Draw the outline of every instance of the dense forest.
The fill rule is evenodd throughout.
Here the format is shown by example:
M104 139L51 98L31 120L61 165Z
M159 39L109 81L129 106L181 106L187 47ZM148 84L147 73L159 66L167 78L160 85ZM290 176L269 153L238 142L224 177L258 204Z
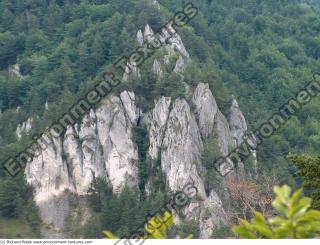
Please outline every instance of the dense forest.
M136 33L148 23L154 30L158 29L189 1L179 0L159 0L160 8L146 0L6 0L0 0L0 162L16 154L31 141L31 136L40 134L48 125L56 120L82 95L89 91L104 70L109 69L118 57L129 54L137 46ZM320 5L318 1L296 0L191 0L199 10L198 15L188 25L178 30L186 47L192 58L192 62L184 73L184 82L194 87L199 80L208 83L223 110L228 110L231 95L236 95L253 132L312 79L314 73L320 72ZM258 156L262 176L268 173L276 173L279 182L288 184L294 189L304 184L307 194L316 200L315 207L319 208L320 171L319 166L320 142L320 131L319 96L291 118L283 128L259 147ZM146 213L155 211L168 197L160 183L159 188L163 190L150 200L146 198L137 199L138 195L126 190L119 196L113 196L103 181L97 179L92 185L89 202L96 215L90 221L84 233L86 237L101 237L101 229L110 229L121 236L127 234L142 223ZM32 191L24 182L22 174L13 179L0 168L0 221L10 219L29 224L31 236L39 236L40 222L32 197ZM184 87L175 82L179 77L168 70L160 82L150 71L151 62L147 61L141 69L143 80L130 80L118 87L116 93L128 88L135 90L140 107L148 108L156 98L162 95L184 97ZM16 134L17 125L33 116L35 125L29 135L18 141ZM185 224L175 231L182 236L198 232L194 224ZM8 71L15 63L21 66L21 77L12 76ZM137 141L144 149L143 132L137 128ZM227 235L228 231L222 230L215 237ZM147 167L141 175L148 175ZM317 169L309 172L305 169Z

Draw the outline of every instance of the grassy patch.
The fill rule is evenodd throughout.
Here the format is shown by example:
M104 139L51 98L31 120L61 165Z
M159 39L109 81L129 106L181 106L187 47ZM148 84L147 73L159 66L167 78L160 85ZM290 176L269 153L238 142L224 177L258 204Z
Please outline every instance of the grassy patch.
M31 231L30 227L26 224L16 219L6 219L0 218L0 238L12 239L16 238L34 238L34 236Z

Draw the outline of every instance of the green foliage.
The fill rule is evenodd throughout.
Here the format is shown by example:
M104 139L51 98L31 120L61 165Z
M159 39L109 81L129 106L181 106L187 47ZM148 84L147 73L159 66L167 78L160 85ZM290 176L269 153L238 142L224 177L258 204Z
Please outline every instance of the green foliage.
M88 190L88 197L87 195L88 202L91 208L96 212L100 212L103 206L103 201L107 199L112 197L112 190L107 184L105 180L101 178L94 178Z
M214 230L211 236L212 239L224 239L233 237L233 234L231 230L231 227L227 225L220 225L218 228L214 229Z
M28 223L25 222L18 219L11 219L13 218L7 219L1 218L0 221L0 238L5 239L36 239L40 237L39 233L36 233L32 232L31 228Z
M144 228L146 232L146 235L144 235L140 238L147 239L166 239L170 238L170 232L173 226L174 219L173 214L167 211L162 216L158 215L151 218L145 223ZM111 232L106 230L107 231L103 231L103 232L108 239L119 239L119 237L115 235ZM193 238L193 234L189 234L185 237L189 239Z
M148 133L147 129L141 126L135 126L133 129L133 142L137 145L138 149L139 165L138 163L139 175L139 187L142 194L144 193L145 186L147 182L148 178L149 174L150 176L151 161L148 161L147 157L147 153L149 148L149 140Z
M233 228L234 232L244 238L274 238L272 239L289 238L297 239L306 238L320 238L320 211L310 209L312 201L312 198L302 197L302 188L291 195L291 188L286 185L282 187L275 187L274 190L276 197L272 205L279 214L275 217L267 219L259 211L253 211L254 218L249 222L246 220L241 220L241 225Z
M217 185L218 185L221 180L222 182L222 179L220 175L217 171L214 165L215 161L221 156L220 148L218 144L217 139L213 137L208 139L204 142L204 150L202 162L205 168L205 178L206 190L209 191ZM223 193L218 194L222 194L218 196L223 196Z
M146 224L145 229L148 233L149 234L144 237L144 239L168 239L169 237L168 232L169 234L170 229L172 228L174 219L172 213L166 211L163 215L155 216L149 219Z
M99 217L96 217L99 215L95 215L86 223L83 229L83 234L84 238L88 239L97 238L102 238L100 221Z
M151 197L146 198L142 200L140 197L142 193L138 190L132 189L124 189L118 195L104 196L103 195L99 201L102 205L101 209L95 209L97 210L86 226L84 228L83 233L86 238L102 238L102 230L107 230L122 237L129 237L131 233L135 232L135 230L143 225L145 221L145 217L149 214L155 213L165 205L165 194L158 192ZM97 206L92 199L89 203L91 208L93 209Z
M289 159L294 162L297 168L297 174L301 177L303 178L303 185L306 191L306 194L312 198L313 198L313 207L317 209L320 209L320 156L314 157L307 155L303 155L299 156L290 154L292 155L289 155Z
M108 1L97 0L91 1L84 0L44 1L33 0L25 1L5 1L0 2L0 161L15 155L29 142L31 137L26 137L18 143L15 133L16 126L30 116L36 118L32 134L38 134L58 118L80 96L93 87L94 80L120 56L126 55L137 47L136 32L148 23L155 31L185 5L185 0L162 0L160 9L146 0ZM320 70L320 54L319 29L320 23L319 4L316 0L305 1L301 0L267 1L219 1L191 0L199 8L199 14L186 27L180 28L179 32L192 60L183 74L172 73L177 57L172 57L168 65L163 64L161 55L156 52L155 56L162 65L163 75L160 79L151 72L154 59L147 60L141 68L141 78L131 78L128 82L121 84L117 92L126 89L135 91L137 106L146 112L154 106L154 99L164 95L174 98L185 97L186 83L193 89L199 81L208 83L222 111L226 114L230 106L228 102L232 93L238 98L250 128L257 128L289 98L295 95L299 89L311 79L313 73ZM283 180L290 183L293 165L283 157L290 152L302 152L315 153L320 151L319 98L315 98L300 113L291 119L276 137L266 140L258 150L259 162L263 162L266 171L275 168ZM144 154L148 145L144 129L137 129L136 140L139 149L140 189L143 190L149 170L149 163ZM316 160L310 163L300 160L299 174L305 179L306 192L314 198L314 207L319 207L320 203L317 182L311 184L311 178ZM0 214L7 217L9 213L20 213L17 202L9 194L17 190L7 184L7 179L0 179L2 204ZM106 202L100 195L104 195L99 183L92 185L90 206L97 212L101 212ZM212 183L216 176L210 163L217 153L209 142L205 149L204 162L208 170L207 177ZM8 77L8 66L16 63L21 63L22 79ZM157 185L163 189L163 179L161 171L154 172ZM50 104L50 109L46 112L43 107L47 100ZM28 207L28 201L22 197L24 206ZM19 113L15 110L21 106ZM5 175L0 171L1 178ZM95 193L96 187L99 194Z
M170 231L171 237L175 237L178 236L181 238L188 237L191 233L194 239L195 238L199 238L200 232L200 230L199 223L193 220L189 221L184 222L178 226L174 226L172 230Z
M141 69L141 77L121 86L135 91L137 103L145 112L152 107L154 99L160 96L169 96L176 98L185 96L185 82L193 87L200 81L209 83L216 99L223 112L227 112L229 98L232 93L236 95L251 127L256 128L265 120L306 82L311 79L312 73L320 69L319 54L319 28L320 18L318 4L295 1L250 1L250 4L240 2L233 4L229 1L210 1L198 0L192 2L199 8L199 14L188 25L178 30L192 60L182 77L171 72L177 57L173 57L169 65L162 64L163 77L159 79L151 72L153 59L147 60ZM73 98L78 98L104 68L109 67L119 56L126 55L137 47L136 32L148 22L155 31L178 10L184 5L184 1L162 0L160 10L148 0L108 1L76 1L72 0L43 2L32 0L25 4L20 1L4 1L0 3L0 58L0 109L4 112L0 117L0 125L9 125L14 129L21 120L14 119L11 112L21 105L21 113L26 117L35 114L43 119L43 126L47 126L66 109L69 101L68 91ZM316 152L320 150L318 131L310 130L310 120L315 130L320 119L317 113L319 99L315 98L283 131L279 132L278 145L287 147L293 152ZM269 144L270 149L259 155L260 160L267 168L272 168L279 159L278 146ZM0 151L8 152L7 144L17 144L13 129L2 131L0 126ZM23 79L18 81L7 77L7 67L15 63L21 64ZM45 116L43 106L46 101L51 102L50 116ZM10 146L10 155L15 155ZM283 176L288 176L288 172L284 171Z
M215 166L213 166L214 161L218 159L221 156L220 147L219 147L217 139L213 137L214 138L207 139L205 142L204 146L203 163L207 169L211 169Z
M137 227L143 223L144 213L144 209L139 207L139 192L125 189L119 196L114 196L111 200L106 202L102 210L100 218L103 230L109 230L118 234L122 237L126 235L129 236L130 232Z
M29 225L31 232L38 236L40 235L40 230L41 221L39 217L39 213L35 203L34 204L33 197L32 188L26 184L26 182L23 177L20 175L15 178L9 177L5 177L0 178L0 217L20 219L23 222Z

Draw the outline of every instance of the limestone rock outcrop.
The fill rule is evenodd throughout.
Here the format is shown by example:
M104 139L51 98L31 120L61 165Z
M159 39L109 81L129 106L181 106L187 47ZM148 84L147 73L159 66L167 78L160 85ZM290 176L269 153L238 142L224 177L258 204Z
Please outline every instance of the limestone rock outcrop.
M150 144L149 149L149 156L153 159L157 159L160 149L161 149L164 137L164 134L166 130L167 121L169 116L171 102L171 98L167 97L163 97L157 101L155 101L155 105L153 110L146 114L143 118L143 122L146 126L148 130L149 134L149 140Z
M221 199L217 193L219 186L206 190L205 184L205 167L202 162L204 149L204 142L208 139L214 137L217 141L218 152L226 156L230 150L235 147L247 130L247 126L242 113L237 103L233 100L228 121L220 110L212 93L207 84L199 83L194 92L190 104L184 99L177 99L173 100L169 97L162 97L155 100L153 109L144 113L135 105L135 92L127 91L122 92L119 97L113 96L102 101L100 105L83 117L81 123L69 127L62 138L52 138L52 143L26 167L25 173L27 182L33 186L35 191L35 200L40 208L42 218L45 223L52 223L57 230L62 229L70 208L68 202L68 193L79 196L85 196L93 179L97 177L103 178L112 188L116 195L126 186L130 188L137 188L139 183L138 164L138 149L133 140L133 128L140 121L148 131L149 143L148 157L153 160L160 160L162 171L165 177L166 186L173 192L180 191L187 183L191 183L198 189L197 198L182 210L185 220L195 220L199 223L202 238L209 238L213 230L220 225L227 222L227 215ZM151 178L147 184L146 193L150 195L153 183Z
M248 130L245 118L239 107L237 100L233 97L232 102L232 104L230 108L229 121L231 133L231 135L237 146L239 146L242 142L247 131Z
M30 116L27 120L17 126L16 133L16 137L17 135L18 140L21 140L22 136L27 134L31 131L33 122L33 118L31 117Z
M93 180L98 177L104 179L113 190L114 195L119 194L125 187L132 188L139 188L139 147L135 142L133 130L136 126L144 127L148 133L149 148L146 155L151 165L147 167L154 172L161 171L164 177L164 184L169 191L176 192L181 191L186 184L192 183L197 190L197 195L179 214L175 214L176 223L193 220L199 224L201 238L209 238L214 229L228 222L229 205L225 205L225 196L220 193L226 191L224 174L231 170L236 177L243 178L233 168L230 158L217 172L219 184L206 184L211 181L206 174L208 162L204 163L204 152L207 141L214 139L216 142L215 151L224 157L243 142L248 130L245 118L235 98L233 98L228 118L222 113L208 84L199 82L195 88L185 82L188 93L182 98L173 98L162 96L156 97L150 110L142 111L136 104L135 93L131 91L123 91L117 95L110 96L102 101L95 109L91 109L77 124L68 127L62 138L51 138L51 144L36 157L26 166L25 173L27 182L34 187L35 200L40 209L41 216L45 224L51 224L58 231L64 229L65 221L71 211L70 202L70 197L74 196L84 198ZM166 70L164 66L169 64L173 58L177 58L173 71L181 75L190 60L190 56L183 44L181 38L178 34L174 34L163 46L164 57L155 59L150 71L155 73L159 79ZM141 46L150 41L156 35L149 25L146 25L144 31L140 30L137 34L137 41ZM124 72L123 82L128 81L130 73L140 78L139 68L134 64L128 65L132 72ZM17 128L17 137L19 138L30 130L32 122L28 121ZM153 179L151 175L146 183L144 192L151 197L153 189ZM255 163L257 169L256 151L252 151ZM216 163L212 161L212 168Z
M23 76L21 72L21 69L20 64L13 64L15 65L10 65L8 71L10 77L15 77L21 79L23 78Z
M35 191L35 201L39 206L43 220L47 223L53 223L57 229L63 227L63 220L67 217L62 215L56 218L54 213L47 212L44 204L53 199L63 197L66 191L80 196L86 195L89 187L93 179L97 177L104 178L112 187L115 194L120 191L126 186L135 188L138 184L138 169L137 164L138 156L137 149L132 140L132 127L134 126L136 118L136 110L133 93L125 91L121 95L122 100L118 97L113 97L104 100L96 110L92 110L85 116L80 124L68 128L63 138L56 138L52 137L52 142L43 152L30 163L26 165L25 174L27 182L33 186ZM66 205L63 205L62 209L66 209Z

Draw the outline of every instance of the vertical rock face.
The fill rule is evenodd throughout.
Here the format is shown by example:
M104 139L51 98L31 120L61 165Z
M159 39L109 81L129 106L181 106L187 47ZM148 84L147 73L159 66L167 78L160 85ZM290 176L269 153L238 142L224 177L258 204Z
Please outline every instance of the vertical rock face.
M63 160L63 154L62 139L58 138L52 138L52 142L42 154L34 159L32 163L27 165L25 171L27 182L35 187L35 200L38 202L46 201L49 197L55 195L57 196L64 192L64 190L71 188L72 192L74 187L70 186L70 182L67 163Z
M218 140L218 145L219 143L220 150L224 156L227 156L230 151L230 150L234 149L235 145L233 142L228 122L224 115L219 111L218 110L216 117L214 127L214 132Z
M161 65L156 58L154 61L153 68L153 72L160 77L161 77L162 73L162 70Z
M137 33L137 40L140 45L141 46L142 46L144 42L144 38L143 34L141 30L140 29Z
M128 63L125 69L125 72L124 72L122 80L124 81L124 82L128 80L131 74L136 77L140 77L140 72L139 68L138 68L136 63L132 63L130 64Z
M99 139L102 146L106 170L111 184L113 188L114 192L119 192L126 186L133 187L138 185L138 172L137 165L138 155L137 150L132 140L132 124L128 115L126 114L121 101L118 97L113 97L109 100L105 100L103 105L97 110L98 130Z
M170 46L171 44L171 49L174 50L178 51L182 56L184 58L187 60L190 60L190 56L186 49L185 48L180 36L176 33L176 34L172 36L169 40Z
M178 99L173 102L172 108L170 111L170 99L163 97L155 103L155 108L145 116L144 120L149 132L149 142L150 140L149 154L152 159L156 159L161 149L160 157L162 170L166 178L166 185L173 191L180 191L186 183L193 183L198 190L197 198L190 203L182 212L186 220L195 220L199 222L202 238L209 238L214 228L222 224L227 222L227 216L220 198L215 190L212 188L207 196L204 186L204 168L202 164L203 146L203 140L212 137L217 137L219 144L220 151L226 154L231 146L233 146L228 122L219 110L216 102L207 84L200 83L195 90L192 100L195 109L192 111L188 103L182 99ZM177 223L184 222L178 217L176 217ZM149 182L148 186L153 184Z
M154 33L152 29L149 25L148 23L145 27L144 33L143 37L144 35L144 42L149 41L154 35Z
M203 146L197 124L188 104L185 100L176 100L170 113L167 125L167 129L165 135L162 146L161 163L162 170L166 175L167 186L173 191L180 191L190 180L197 188L200 196L204 199L205 193L204 186L202 181L203 169L201 162L201 158L203 151Z
M195 112L198 120L199 126L200 131L203 138L206 139L212 136L213 136L213 132L215 120L218 111L218 107L216 102L209 88L208 84L206 84L200 83L197 87L195 91L193 96L192 101L195 107Z
M64 221L70 212L69 197L71 193L80 196L86 195L92 180L97 177L105 179L113 189L115 194L120 192L124 187L137 188L139 182L138 171L138 150L133 141L132 128L140 121L148 129L150 146L148 152L149 159L160 160L167 187L174 192L182 190L187 183L193 183L198 191L197 197L188 206L181 210L184 218L176 217L177 223L187 220L196 220L199 224L202 238L209 238L216 227L227 222L226 211L217 190L224 189L223 184L205 190L205 168L202 162L205 141L213 137L217 140L219 152L223 155L227 155L245 133L247 128L243 115L237 103L233 101L228 122L220 110L207 84L199 83L192 96L192 106L184 99L177 99L173 101L168 97L162 97L155 101L154 107L150 112L141 113L135 104L135 93L127 91L122 92L119 97L113 96L105 100L94 110L85 115L80 123L73 126L68 127L63 138L52 138L49 146L25 168L26 181L35 188L35 200L40 208L42 218L44 223L51 224L58 230L64 228ZM146 187L151 191L153 183L151 178ZM149 190L145 190L148 195L152 194Z
M25 174L27 182L33 186L35 191L35 200L39 207L44 224L53 224L55 229L60 230L64 228L66 218L70 213L70 196L85 196L93 180L98 177L103 178L112 188L115 195L121 192L124 187L137 188L139 183L138 164L138 148L133 139L133 128L139 124L147 129L150 143L147 156L150 160L158 160L161 166L149 166L154 172L162 171L167 189L174 192L181 191L186 184L191 183L198 189L197 195L175 218L177 224L186 220L194 220L199 223L201 238L209 238L213 230L228 221L227 216L228 208L222 201L226 195L220 193L227 192L224 183L224 177L220 176L221 183L218 185L206 175L206 167L203 163L204 145L211 139L216 140L217 145L215 150L223 156L227 156L230 151L241 144L247 131L247 124L236 100L233 98L228 121L220 110L208 84L199 83L194 91L187 83L190 104L186 99L180 98L174 100L169 97L156 98L153 109L143 112L135 105L135 94L131 91L124 91L118 96L112 96L102 101L98 107L86 114L78 124L68 127L62 138L51 138L51 144L37 157L26 166ZM190 56L186 50L179 35L175 34L164 46L165 57L161 60L154 60L153 69L160 79L163 71L161 65L169 62L171 57L178 57L175 67L174 72L179 73L183 71L190 60ZM143 33L140 29L137 35L137 41L142 45L156 35L147 24ZM145 191L147 195L152 195L153 180L151 176L147 182ZM139 78L139 69L134 63L127 67ZM27 125L19 127L19 135L26 131ZM129 71L123 75L123 81L129 80ZM257 152L251 152L255 158ZM207 185L208 181L212 181L211 185Z
M182 211L187 220L195 220L199 222L201 233L201 238L209 238L214 228L226 222L226 214L219 197L213 189L208 197L204 187L204 168L202 164L203 145L199 128L194 115L188 104L185 100L176 100L167 122L167 128L162 147L161 162L162 170L166 176L167 186L173 191L180 191L187 183L191 183L196 187L198 191L196 199ZM204 87L204 83L198 86ZM195 96L195 100L200 99Z
M172 25L168 25L168 29L164 30L160 33L155 34L151 27L147 23L143 33L140 29L137 33L137 41L142 47L144 43L151 43L155 39L159 40L162 45L162 49L166 52L163 62L165 64L170 64L170 58L176 55L178 56L174 69L174 72L179 73L183 72L188 63L191 61L190 56L185 47L178 33L177 34ZM162 74L161 62L156 59L154 61L153 69L154 73L160 77ZM128 79L125 76L124 79Z
M64 137L63 145L66 162L70 163L69 164L69 174L70 176L74 176L71 183L70 183L72 188L73 187L76 192L83 194L83 190L85 190L86 186L85 182L82 177L83 175L84 170L83 161L83 155L82 148L78 140L78 135L75 130L74 127L69 126Z
M212 232L215 227L219 227L222 224L226 224L227 220L227 216L226 212L223 207L223 204L220 198L214 190L212 190L208 198L206 198L203 204L203 208L201 208L199 221L200 229L200 237L203 238L210 238Z
M68 215L69 209L69 204L65 202L65 191L67 190L74 191L74 186L71 184L68 172L68 167L62 156L63 154L62 139L52 138L52 143L48 146L46 150L41 153L41 155L35 158L32 163L26 166L25 173L27 182L34 187L34 193L35 201L39 207L41 217L44 223L49 224L53 224L58 229L62 229L64 225L64 221Z
M98 139L97 130L97 116L92 109L90 113L84 117L79 129L78 136L80 140L81 147L82 163L82 171L80 176L71 176L78 180L82 183L80 187L83 187L78 189L80 195L84 195L88 189L94 177L104 177L105 175L103 163L102 152L101 153L100 143Z
M17 129L16 130L16 135L19 141L20 139L21 141L22 136L29 133L30 132L32 128L33 118L31 117L29 118L24 122L18 125Z
M182 56L179 56L179 57L176 63L174 70L174 72L179 73L183 72L185 68L186 64L185 61Z
M220 148L220 152L225 156L229 153L230 149L235 148L231 135L230 127L228 121L219 109L215 99L212 94L209 88L208 84L199 83L194 93L192 100L197 118L201 134L204 139L207 139L211 137L216 137L217 141Z
M16 77L20 79L24 77L22 76L20 66L19 64L15 64L10 66L9 67L8 72L10 77Z
M139 109L136 108L135 101L135 95L133 92L125 91L120 94L120 96L121 100L126 113L130 120L131 124L135 125L137 122L139 116Z
M244 143L245 138L246 140L247 148L250 150L253 167L253 173L248 173L251 177L253 174L253 177L257 179L258 177L258 168L257 153L256 149L257 147L256 140L253 134L248 134L248 129L246 121L237 101L233 95L232 101L231 108L230 106L229 122L231 133L231 135L234 141L234 144L238 147L240 147L242 143Z
M246 132L247 132L248 128L247 127L246 121L239 107L238 103L234 97L233 98L231 108L230 107L229 121L231 133L231 135L237 146L239 146L242 142Z
M166 97L162 97L162 98L155 102L155 106L153 110L147 114L146 115L143 119L143 122L146 126L148 130L149 134L149 139L150 145L148 153L152 160L153 159L157 159L160 149L161 149L165 131L166 130L167 120L169 116L169 109L171 102L171 98Z
M83 119L80 125L69 126L63 138L52 138L52 143L37 157L30 163L26 166L25 173L27 182L33 186L35 191L35 201L39 205L42 219L47 224L53 223L56 229L62 229L68 211L65 212L66 215L55 215L62 210L68 210L67 198L65 196L66 192L73 193L77 195L86 195L93 178L98 177L104 178L112 187L115 193L119 192L126 186L133 187L137 187L138 183L138 172L137 165L138 155L137 150L132 140L132 135L131 130L136 120L136 110L133 93L123 91L122 95L123 101L117 97L113 97L103 101L101 105L95 111L91 110ZM57 212L50 212L47 208L49 201L52 209L57 210ZM60 200L60 202L54 202L51 200ZM54 203L58 204L53 207Z

